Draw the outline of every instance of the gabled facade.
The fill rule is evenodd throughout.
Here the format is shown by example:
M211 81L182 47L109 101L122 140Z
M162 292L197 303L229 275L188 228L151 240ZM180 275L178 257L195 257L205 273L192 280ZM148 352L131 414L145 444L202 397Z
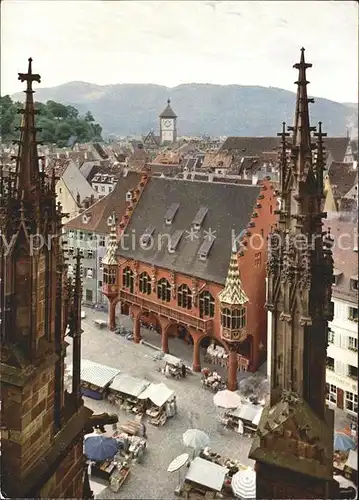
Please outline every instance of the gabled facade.
M87 198L96 197L97 193L91 186L81 172L74 161L70 161L56 185L56 195L66 215L67 221L77 216L81 207L81 203Z
M163 352L169 352L169 337L178 336L185 330L189 342L193 344L193 370L201 369L200 344L216 340L228 350L230 345L222 335L221 322L221 302L218 296L225 286L231 255L233 240L238 240L238 250L236 256L241 274L242 283L249 300L246 316L247 330L239 340L236 353L239 369L254 371L264 362L266 355L266 316L264 310L265 286L266 239L270 226L275 224L277 203L273 186L268 180L259 186L203 182L154 177L150 177L140 200L124 231L125 221L121 221L118 237L119 241L117 253L118 267L116 277L104 285L104 293L109 299L109 325L115 329L117 304L130 311L134 319L135 342L140 340L140 318L150 312L160 328ZM229 387L235 387L236 381L235 375ZM109 269L104 265L104 273L109 274Z
M56 201L54 172L50 181L39 168L32 83L40 81L40 75L32 73L32 60L29 59L28 73L19 73L19 80L27 82L25 107L21 111L22 117L15 175L6 184L0 175L0 278L1 394L1 487L6 496L13 498L89 498L91 494L84 467L83 442L84 429L92 413L83 404L80 387L81 330L80 319L81 298L80 263L78 258L75 286L69 286L64 274L64 259L60 242L62 211ZM64 391L64 363L66 344L64 338L67 325L73 338L73 372L72 393Z
M343 410L355 418L358 414L358 289L358 224L342 217L335 220L326 221L325 228L330 228L334 241L333 249L334 265L334 271L332 291L332 300L333 318L329 325L326 373L326 398L328 403Z
M80 214L67 223L64 228L65 238L68 245L68 269L69 275L74 276L76 251L80 251L82 258L83 300L86 305L107 304L106 298L102 295L103 277L103 259L105 255L105 242L110 232L115 217L120 220L129 206L134 206L141 191L140 183L142 178L139 172L127 172L118 177L118 181L114 188L114 190L91 206L82 210Z
M288 129L293 132L290 138L283 123L283 129L279 136L282 143L279 223L270 236L270 252L267 271L268 281L267 307L270 312L271 331L270 346L270 405L264 409L249 456L256 461L256 496L261 499L268 498L276 499L291 498L303 499L316 498L339 498L339 486L333 479L333 438L334 416L325 403L325 372L328 335L328 321L333 318L331 306L331 289L333 273L333 262L331 250L331 240L322 229L324 191L323 186L323 173L325 162L321 122L318 129L316 145L313 144L309 115L307 89L306 70L312 66L305 62L304 53L302 48L300 62L294 65L299 74L294 126ZM315 163L311 152L316 147ZM289 146L291 151L290 158L287 153Z

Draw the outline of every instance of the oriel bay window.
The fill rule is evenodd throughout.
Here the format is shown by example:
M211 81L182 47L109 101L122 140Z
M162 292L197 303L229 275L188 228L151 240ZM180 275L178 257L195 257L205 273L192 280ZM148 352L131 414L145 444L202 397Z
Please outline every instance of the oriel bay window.
M178 306L188 309L192 309L192 294L190 288L185 284L183 284L178 287L177 296L177 300Z
M139 289L141 293L150 295L151 293L151 279L147 272L144 272L140 274L139 279Z
M200 294L199 305L200 311L200 315L201 317L205 316L214 317L215 309L215 302L213 297L210 292L206 291L204 291Z
M134 277L133 272L130 267L126 267L123 271L123 287L129 289L130 293L133 293L134 291Z
M171 289L170 284L167 279L163 278L158 281L157 286L157 298L163 301L170 302L171 296Z
M112 285L116 284L116 274L117 270L116 266L111 266L109 267L105 266L103 270L103 283L105 284Z
M244 328L246 323L246 311L245 307L240 307L242 308L237 308L232 310L228 308L223 308L221 315L221 323L224 328L233 329L237 329Z

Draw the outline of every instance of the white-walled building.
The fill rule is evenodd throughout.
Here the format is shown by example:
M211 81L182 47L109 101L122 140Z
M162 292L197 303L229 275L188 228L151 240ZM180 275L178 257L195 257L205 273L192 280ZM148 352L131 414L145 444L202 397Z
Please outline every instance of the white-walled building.
M351 222L338 219L325 222L326 227L330 227L332 236L334 240L333 254L334 262L334 273L332 293L332 303L334 318L329 324L326 379L327 383L327 400L331 405L344 410L351 415L357 417L358 411L358 233L357 222ZM271 344L272 340L271 323L272 312L268 312L267 349L267 376L269 381L271 376Z
M331 228L331 232L334 239L333 255L334 259L334 276L332 294L332 300L334 316L333 321L329 323L326 378L327 384L327 401L356 417L358 410L358 238L357 223L340 220L328 221L326 226Z

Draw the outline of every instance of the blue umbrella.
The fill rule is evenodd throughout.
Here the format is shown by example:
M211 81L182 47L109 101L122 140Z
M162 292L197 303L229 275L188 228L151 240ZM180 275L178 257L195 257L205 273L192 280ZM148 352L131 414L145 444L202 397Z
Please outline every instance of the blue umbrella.
M352 437L345 434L346 433L339 432L335 432L334 437L334 450L337 451L348 451L356 448L356 443L352 438Z
M91 436L85 439L85 443L84 446L85 450L85 454L89 460L95 461L97 462L113 458L117 452L119 447L117 441L113 438L108 437L100 435L98 436Z

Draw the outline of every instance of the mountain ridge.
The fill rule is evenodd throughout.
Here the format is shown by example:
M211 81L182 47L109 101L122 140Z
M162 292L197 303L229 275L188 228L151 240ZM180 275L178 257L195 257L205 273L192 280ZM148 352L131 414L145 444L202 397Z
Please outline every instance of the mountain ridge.
M36 91L35 100L42 102L50 100L75 106L81 113L91 112L102 127L105 135L136 135L145 134L151 129L159 130L159 115L165 107L167 99L171 98L171 104L178 117L178 129L180 135L208 135L212 136L231 135L262 136L275 135L281 127L283 120L292 125L296 93L281 88L246 85L222 85L206 83L184 83L171 88L155 84L117 84L101 85L78 81L72 81L53 87L41 88ZM349 127L355 133L357 118L357 108L351 103L344 104L315 96L315 104L310 107L312 124L322 121L326 132L332 136L345 136ZM25 95L21 92L11 95L14 100L23 101Z

